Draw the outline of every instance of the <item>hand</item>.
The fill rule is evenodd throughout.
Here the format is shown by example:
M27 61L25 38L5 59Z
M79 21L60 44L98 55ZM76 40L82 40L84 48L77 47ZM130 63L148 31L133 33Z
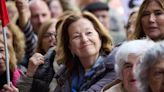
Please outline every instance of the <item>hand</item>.
M17 9L19 13L26 13L29 9L29 5L28 0L15 0L15 2Z
M39 53L35 53L29 60L28 68L27 71L26 75L29 77L33 77L33 76L39 65L44 64L44 56Z
M29 20L31 16L31 12L30 12L28 0L15 0L15 2L19 15L19 24L21 28L25 28L24 27L27 23Z
M10 81L10 85L6 84L3 86L2 92L19 92L18 88L16 88Z

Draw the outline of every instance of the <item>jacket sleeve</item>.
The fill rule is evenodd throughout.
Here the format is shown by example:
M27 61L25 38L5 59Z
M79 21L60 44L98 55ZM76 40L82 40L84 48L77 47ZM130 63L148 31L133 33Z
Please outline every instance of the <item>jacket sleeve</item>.
M34 78L31 78L27 77L25 74L21 76L17 83L17 87L19 90L19 92L30 92L31 87L33 79Z
M33 30L33 28L30 22L30 20L23 29L22 29L25 36L25 46L26 44L25 52L24 61L23 59L22 66L23 64L26 68L28 66L28 62L30 57L35 53L35 49L37 44L37 37Z
M101 79L93 85L86 91L84 92L100 92L101 90L106 84L111 82L116 79L116 76L114 70L113 70L109 73L108 73Z

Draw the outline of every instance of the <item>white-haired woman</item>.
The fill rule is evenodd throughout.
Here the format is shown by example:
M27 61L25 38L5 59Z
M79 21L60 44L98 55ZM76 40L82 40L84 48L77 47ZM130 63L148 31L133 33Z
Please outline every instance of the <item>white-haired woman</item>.
M124 43L121 45L116 53L115 58L115 69L120 81L119 83L113 84L111 86L111 83L107 85L106 86L102 91L105 92L140 92L137 87L136 84L136 78L134 76L133 71L136 66L138 63L140 57L148 48L152 47L155 43L153 41L147 40L136 40L132 41L128 41Z
M164 41L160 41L162 42L157 43L157 45L156 45L151 49L146 52L141 59L141 63L137 66L136 71L137 81L139 85L139 87L141 90L141 92L164 92Z

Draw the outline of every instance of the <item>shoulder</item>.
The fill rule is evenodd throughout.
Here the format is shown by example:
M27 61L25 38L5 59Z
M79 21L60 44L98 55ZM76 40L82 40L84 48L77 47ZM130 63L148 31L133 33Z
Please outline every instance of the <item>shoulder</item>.
M14 86L15 85L16 87L16 84L22 74L23 74L21 70L19 69L15 69L12 74L13 74L12 82Z
M112 82L104 86L104 87L101 92L122 92L121 88L122 90L121 84L122 86L122 84L120 80L116 80Z
M120 46L121 45L114 47L111 52L107 55L105 57L104 61L107 66L112 65L114 69L115 60L115 56Z

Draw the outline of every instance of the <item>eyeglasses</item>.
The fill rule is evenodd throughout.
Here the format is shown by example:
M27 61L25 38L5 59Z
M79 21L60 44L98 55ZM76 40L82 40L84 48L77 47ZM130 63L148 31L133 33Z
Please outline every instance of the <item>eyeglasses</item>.
M52 32L48 32L44 34L43 37L46 38L53 36L56 38L56 33L55 32L51 33Z

